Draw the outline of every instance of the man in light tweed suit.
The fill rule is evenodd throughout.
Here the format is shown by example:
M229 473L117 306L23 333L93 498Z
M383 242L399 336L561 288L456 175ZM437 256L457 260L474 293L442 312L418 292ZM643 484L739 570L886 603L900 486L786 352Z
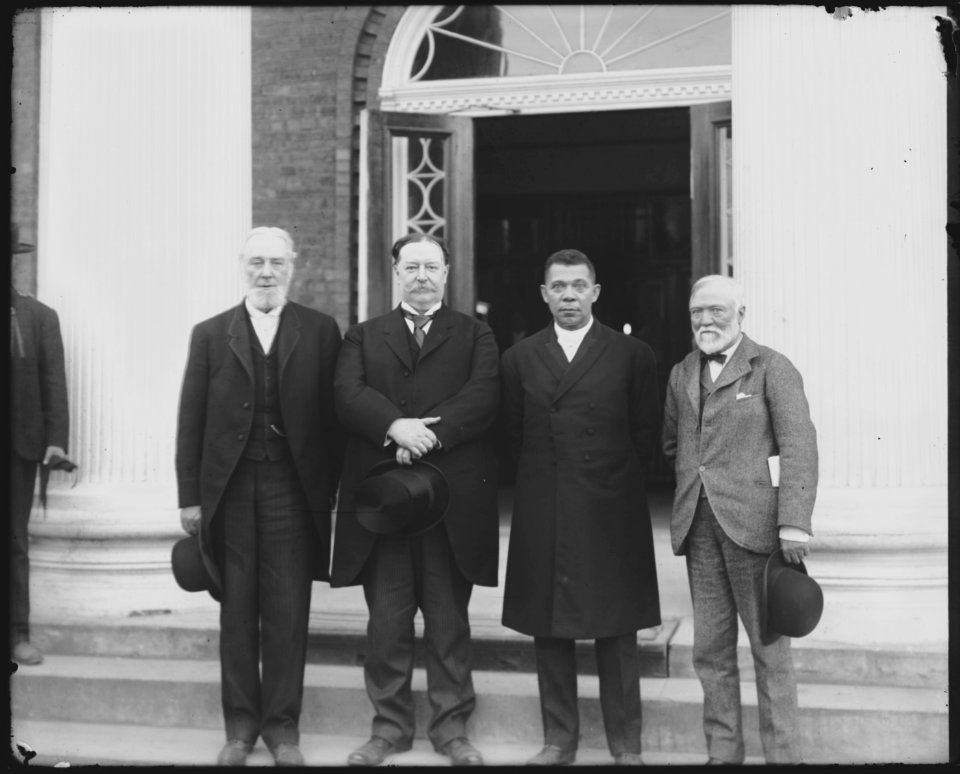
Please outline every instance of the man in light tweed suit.
M663 451L675 465L676 487L671 526L673 553L686 556L694 614L693 663L704 690L704 727L710 763L743 763L744 753L737 651L738 613L749 638L755 664L761 741L767 763L800 763L796 680L787 636L765 645L761 636L760 615L764 570L768 556L778 548L789 563L799 563L808 552L818 475L817 441L800 373L785 356L748 338L741 329L745 311L742 286L730 278L712 274L697 281L691 290L690 313L696 349L672 369L667 390L663 429Z

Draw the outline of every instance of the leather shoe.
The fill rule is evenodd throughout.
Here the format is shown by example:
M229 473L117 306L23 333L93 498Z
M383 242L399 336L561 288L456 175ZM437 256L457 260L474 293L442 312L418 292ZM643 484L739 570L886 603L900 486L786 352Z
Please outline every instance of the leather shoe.
M440 752L452 759L453 766L478 766L483 765L483 758L477 749L472 745L468 739L461 737L451 740L442 746Z
M729 761L724 761L716 758L710 757L705 765L738 765L734 763Z
M615 755L615 765L623 765L634 766L645 765L643 761L640 753L622 753Z
M271 751L277 766L305 766L304 758L299 748L296 744L288 743L280 743Z
M23 665L38 665L42 663L44 659L43 653L29 642L26 640L21 640L14 645L12 652L12 659L16 662Z
M404 752L411 749L411 744L395 744L379 736L373 736L365 743L350 754L347 760L347 766L379 766L388 756L398 753Z
M218 755L217 766L242 766L246 765L247 756L252 749L252 745L241 740L229 740Z
M576 748L562 748L556 745L546 744L538 754L526 762L526 765L535 766L552 766L569 765L574 762L576 755Z

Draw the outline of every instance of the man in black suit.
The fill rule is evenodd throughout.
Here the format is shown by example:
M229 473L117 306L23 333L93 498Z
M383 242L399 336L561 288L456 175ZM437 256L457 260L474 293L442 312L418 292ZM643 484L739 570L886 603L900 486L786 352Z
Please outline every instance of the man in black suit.
M468 606L473 584L497 585L498 523L495 465L488 433L498 411L498 349L488 326L441 303L449 269L447 249L438 238L413 233L397 241L392 248L394 271L402 292L402 303L394 311L352 327L346 334L337 367L335 386L336 411L349 436L336 524L332 577L332 586L363 585L369 612L365 682L375 711L371 739L348 757L348 765L379 765L388 755L410 749L414 733L414 706L410 686L414 655L414 618L418 608L423 612L428 693L434 714L427 733L434 747L457 765L481 765L482 757L466 738L466 722L476 703L471 674ZM356 490L374 464L393 458L402 465L423 458L444 472L453 501L443 521L421 535L385 538L364 530L355 514Z
M642 723L636 631L661 624L651 521L644 482L660 430L655 357L647 344L604 326L592 316L592 307L601 292L592 262L578 250L560 250L547 260L541 293L554 318L548 327L511 347L502 357L503 426L518 468L504 594L503 625L534 637L545 746L529 765L562 765L574 762L579 736L575 639L594 639L603 719L610 752L618 765L640 765Z
M38 463L46 465L57 457L66 457L69 433L68 405L63 346L57 312L34 298L11 288L11 449L10 496L11 502L10 645L12 659L20 664L35 665L43 661L43 653L30 642L29 617L29 586L28 523L32 507ZM13 254L31 252L34 246L19 242L18 228L14 225L11 231Z
M342 337L332 317L286 299L296 256L290 234L276 227L253 228L241 250L241 268L248 289L243 303L197 325L193 330L180 400L176 461L182 525L189 534L199 533L201 552L213 595L221 601L220 626L221 687L227 742L218 759L219 765L242 765L260 735L279 765L305 765L298 745L312 580L328 580L330 512L336 494L344 442L333 412L332 381Z

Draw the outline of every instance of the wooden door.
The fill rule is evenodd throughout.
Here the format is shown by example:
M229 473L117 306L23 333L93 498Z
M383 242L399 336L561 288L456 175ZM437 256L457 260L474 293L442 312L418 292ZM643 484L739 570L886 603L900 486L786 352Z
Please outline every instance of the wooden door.
M692 280L708 274L733 275L731 191L732 193L731 164L732 117L730 101L690 106L691 134L691 214Z
M473 315L475 306L474 255L474 147L472 118L385 112L367 110L362 117L361 170L361 233L359 286L366 299L358 305L358 317L364 319L384 313L396 305L390 250L392 243L406 233L421 232L444 238L450 250L451 264L445 300L453 309Z

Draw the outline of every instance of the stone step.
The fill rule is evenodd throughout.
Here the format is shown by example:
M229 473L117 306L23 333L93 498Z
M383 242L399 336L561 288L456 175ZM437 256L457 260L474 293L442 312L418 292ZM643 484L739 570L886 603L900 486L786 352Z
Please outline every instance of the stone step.
M160 728L222 729L219 663L215 660L71 656L50 654L42 665L21 668L10 680L12 715L16 722L83 722L107 726L127 722ZM800 684L802 750L809 763L945 762L948 755L947 694L939 689L857 685ZM470 734L478 745L528 745L534 753L542 736L536 675L525 673L479 671L473 673L478 705L471 719ZM642 678L645 750L659 754L704 755L701 687L695 678ZM321 734L362 739L369 730L370 710L360 667L323 664L307 664L301 728L305 735ZM599 750L606 748L595 677L584 675L579 681L582 747ZM755 684L743 683L745 741L748 756L760 757ZM417 669L413 680L419 729L423 729L429 712L423 670Z
M218 655L219 631L216 607L206 611L173 611L127 617L109 617L62 623L34 623L32 639L43 651L50 654L216 660ZM800 683L825 683L937 688L948 686L949 659L946 649L861 647L797 639L791 642ZM366 612L362 609L312 614L308 644L309 664L360 665L364 661ZM692 664L692 623L690 619L665 619L662 626L637 633L642 677L695 677ZM532 638L501 627L500 622L479 614L472 619L474 668L483 671L533 672L535 668ZM579 670L585 674L597 674L591 641L577 642ZM739 655L741 678L753 681L753 662L745 634L741 633ZM417 666L422 667L422 648L416 648ZM422 629L422 621L417 617L418 635Z
M13 740L22 747L19 760L29 757L29 765L48 767L59 765L205 765L213 763L224 741L223 730L211 729L48 721L22 721L14 723ZM300 744L307 766L343 766L349 753L365 741L367 737L310 733L303 733ZM522 764L540 750L539 743L509 744L496 742L480 746L486 765L509 766ZM434 751L426 739L416 739L411 750L387 759L386 766L449 766L449 760ZM651 765L694 765L704 763L706 755L698 753L663 753L652 751L643 753L644 762ZM576 766L606 765L613 761L607 749L582 748L577 753ZM247 760L249 766L274 766L273 759L260 740ZM748 758L746 764L761 764L761 758Z

